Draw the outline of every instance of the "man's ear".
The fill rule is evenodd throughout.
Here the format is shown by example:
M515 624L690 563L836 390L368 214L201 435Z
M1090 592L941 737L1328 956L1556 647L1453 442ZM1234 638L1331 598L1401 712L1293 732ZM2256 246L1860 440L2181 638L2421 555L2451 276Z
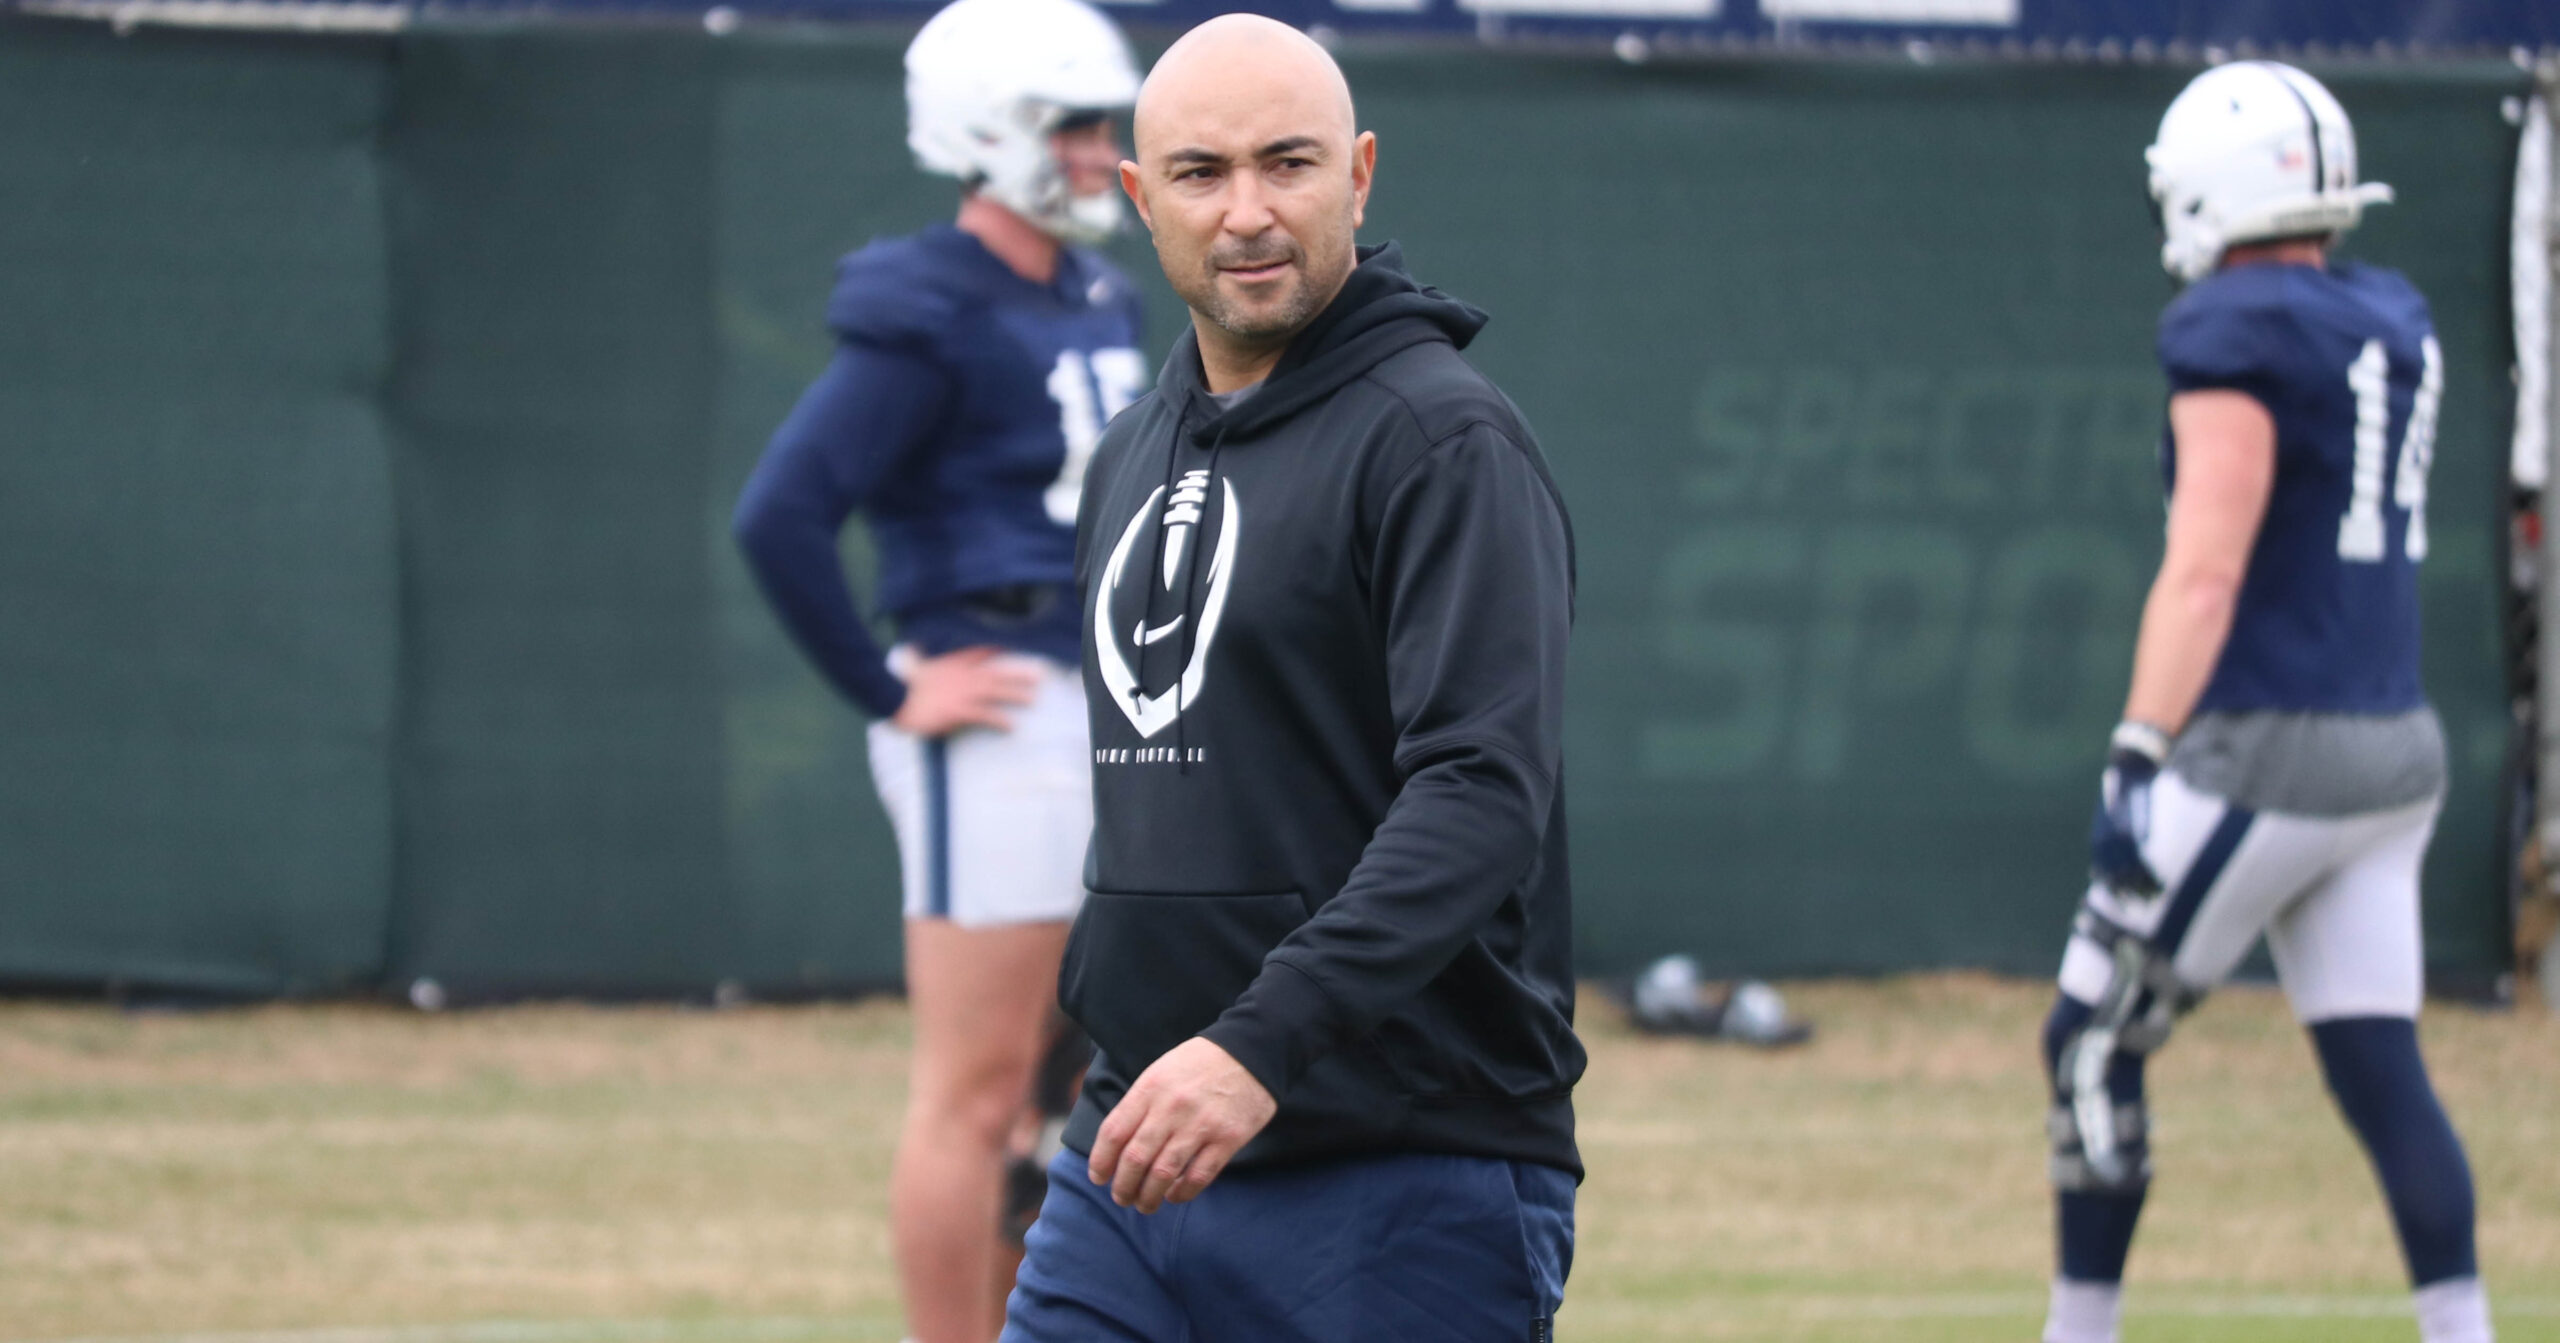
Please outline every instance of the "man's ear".
M1363 132L1356 138L1351 160L1354 194L1354 227L1359 227L1365 220L1365 207L1373 185L1377 143L1375 132Z
M1118 169L1120 185L1126 196L1132 203L1142 222L1151 228L1152 222L1145 196L1139 184L1139 167L1134 161L1122 160Z

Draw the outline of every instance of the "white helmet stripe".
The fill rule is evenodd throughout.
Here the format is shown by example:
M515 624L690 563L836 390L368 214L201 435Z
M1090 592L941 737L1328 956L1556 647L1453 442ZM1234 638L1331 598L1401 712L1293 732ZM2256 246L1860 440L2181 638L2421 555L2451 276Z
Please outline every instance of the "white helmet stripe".
M2294 99L2304 115L2311 143L2312 189L2315 194L2325 194L2327 183L2321 122L2310 100L2288 75L2288 68L2271 62L2261 62L2260 67L2269 71Z

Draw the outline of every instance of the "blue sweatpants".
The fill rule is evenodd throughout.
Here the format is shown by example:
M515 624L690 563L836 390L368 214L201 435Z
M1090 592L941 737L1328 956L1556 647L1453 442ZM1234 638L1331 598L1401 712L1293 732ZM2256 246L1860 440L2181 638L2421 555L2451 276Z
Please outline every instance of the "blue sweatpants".
M1382 1155L1272 1170L1229 1171L1194 1201L1147 1215L1113 1204L1108 1187L1089 1182L1086 1157L1067 1150L1050 1165L1047 1198L1031 1230L1000 1343L1491 1343L1547 1343L1572 1255L1574 1181L1560 1169L1490 1158L1415 1154Z

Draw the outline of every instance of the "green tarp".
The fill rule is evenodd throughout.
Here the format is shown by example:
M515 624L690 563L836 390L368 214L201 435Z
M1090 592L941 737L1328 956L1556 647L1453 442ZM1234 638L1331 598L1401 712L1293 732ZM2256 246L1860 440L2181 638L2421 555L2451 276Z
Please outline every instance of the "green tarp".
M392 751L402 620L381 388L389 367L386 253L376 139L385 107L382 51L359 44L228 38L119 42L98 31L12 25L0 34L0 489L0 979L69 984L171 984L241 993L312 992L368 983L377 971L394 872Z
M434 976L459 993L827 992L896 975L895 862L864 769L863 731L784 641L732 553L726 513L766 436L828 352L818 318L837 254L949 213L954 192L906 161L895 33L810 31L737 38L590 29L427 30L383 40L139 36L20 24L0 29L0 166L22 206L1 215L0 501L0 978L297 991ZM1753 61L1635 67L1577 56L1386 48L1345 55L1382 160L1367 238L1400 238L1419 274L1495 315L1473 354L1538 425L1579 524L1582 584L1569 740L1583 965L1599 973L1686 948L1717 970L1775 974L1967 965L2047 971L2075 898L2097 753L2123 695L2134 614L2159 548L2152 320L2169 294L2142 206L2140 152L2182 69ZM2497 106L2523 76L2487 66L2324 71L2359 121L2367 172L2400 188L2353 249L2408 270L2434 300L2450 368L2430 512L2428 675L2454 740L2456 784L2428 869L2430 954L2441 982L2483 983L2506 962L2500 593L2507 352L2503 232L2513 137ZM1182 320L1138 237L1117 250L1149 287L1155 351Z

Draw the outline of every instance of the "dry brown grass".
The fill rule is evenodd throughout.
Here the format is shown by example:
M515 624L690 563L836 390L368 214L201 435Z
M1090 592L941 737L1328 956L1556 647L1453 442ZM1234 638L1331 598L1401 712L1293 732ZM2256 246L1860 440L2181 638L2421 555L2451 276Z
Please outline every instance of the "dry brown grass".
M881 1201L904 1069L905 1017L895 1003L857 1006L703 1013L546 1007L428 1017L368 1007L280 1008L197 1016L130 1016L97 1009L16 1007L0 1016L0 1337L505 1317L799 1311L884 1314L890 1294Z
M881 1195L902 1087L906 1025L899 1005L721 1011L536 1007L429 1017L364 1006L282 1007L178 1017L37 1004L0 1007L0 1340L505 1319L661 1320L718 1339L726 1322L816 1319L805 1338L894 1339ZM1812 1048L1776 1055L1631 1036L1597 999L1585 1004L1594 1065L1581 1095L1589 1178L1566 1334L1576 1339L1966 1339L2027 1336L2048 1251L2034 1036L2048 990L2032 983L1951 976L1790 987L1823 1034ZM2190 1020L2155 1069L2162 1177L2136 1258L2136 1299L2172 1316L2139 1339L2409 1338L2388 1312L2400 1270L2371 1179L2321 1091L2305 1045L2272 992L2235 989ZM2496 1015L2444 1007L2425 1025L2430 1058L2480 1174L2486 1266L2508 1312L2505 1339L2560 1338L2560 1026L2538 1010Z

